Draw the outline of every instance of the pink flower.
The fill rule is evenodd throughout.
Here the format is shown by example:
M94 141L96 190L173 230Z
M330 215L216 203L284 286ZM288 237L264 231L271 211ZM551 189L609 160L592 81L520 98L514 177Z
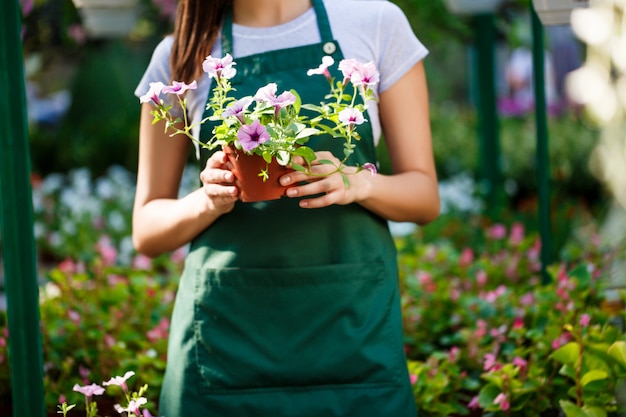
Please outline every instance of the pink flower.
M352 108L346 108L339 113L338 116L339 121L346 125L351 129L356 125L359 125L365 122L363 115L358 109Z
M328 67L334 64L334 59L330 56L325 56L322 58L322 62L318 68L314 69L310 69L307 71L307 75L310 76L318 74L324 75L329 81L331 79L330 74L328 70Z
M470 402L468 404L468 408L473 409L481 408L480 407L479 402L479 398L478 396L474 396Z
M66 401L67 403L67 398L63 395L61 394L58 399L58 403L61 404L65 403Z
M484 371L489 371L493 369L497 364L496 357L496 355L492 353L488 353L483 356L484 368L483 366Z
M126 408L122 407L117 403L114 407L120 414L124 413L128 413L130 415L140 415L140 406L147 404L147 399L143 397L141 397L131 400Z
M517 357L517 356L513 359L512 363L513 365L518 367L522 369L526 368L527 364L527 361L520 357Z
M68 310L68 318L75 324L79 324L81 320L81 317L79 313L74 310Z
M505 237L507 232L506 227L502 224L496 224L489 228L489 229L487 233L488 237L497 240L501 239Z
M583 327L588 327L590 323L591 317L587 314L582 314L579 320L579 325Z
M487 283L487 274L484 270L480 270L476 272L476 280L478 285L482 287L483 286Z
M234 116L238 119L240 123L245 124L244 116L244 112L249 106L253 100L252 98L248 96L241 99L235 102L224 110L221 116L225 118Z
M459 263L459 266L464 267L470 266L474 259L474 253L472 249L470 248L464 248L460 255L458 263Z
M524 328L524 319L521 317L516 317L513 324L512 329L520 329Z
M564 332L560 337L556 339L551 343L551 347L556 350L568 343L572 338L571 334L567 332Z
M269 104L273 106L275 110L275 118L278 118L279 113L281 108L294 104L296 100L296 96L292 93L288 91L286 91L277 96L276 97L277 87L277 83L270 83L265 86L257 90L257 92L254 97L254 99L260 102L264 102Z
M101 395L105 392L104 388L96 384L93 384L84 386L80 386L76 383L73 388L73 391L79 392L86 396L88 398L92 397L94 395Z
M151 102L155 103L156 105L160 105L161 101L159 96L165 86L162 82L151 82L149 85L150 87L147 93L140 97L140 103L144 103Z
M139 255L135 256L132 263L134 268L141 270L150 270L152 267L152 260L148 257L142 254L137 254Z
M418 376L414 374L410 374L410 381L411 385L415 385L416 384L418 380Z
M494 399L493 404L498 405L499 405L501 410L506 411L510 408L510 404L505 393L501 393Z
M230 54L226 54L226 56L222 58L214 58L209 55L203 63L203 70L207 73L210 78L214 78L219 81L221 78L228 79L233 78L236 74L236 69L232 67L237 64L233 62L233 58Z
M450 349L450 351L448 355L448 360L451 362L456 362L459 358L460 354L460 350L458 347L454 346Z
M102 236L96 245L96 247L100 254L102 258L102 262L106 265L112 265L116 262L117 256L117 251L115 247L111 243L111 239L107 236Z
M179 96L183 94L188 90L198 89L196 80L189 84L182 82L177 81L173 81L172 86L165 86L162 88L162 92L168 94L175 94Z
M510 232L509 238L509 242L513 245L517 245L522 242L523 238L524 238L525 232L524 225L520 223L517 222L512 225Z
M269 133L268 133L266 128L258 121L260 120L256 120L250 125L245 124L241 126L237 134L240 143L244 151L248 152L270 139Z
M107 382L103 382L103 386L115 385L120 387L125 391L129 390L128 389L126 382L128 379L135 375L136 374L132 371L127 371L123 377L117 376L112 378L108 381Z
M529 292L520 297L520 304L523 306L528 306L532 305L535 301L534 296L531 292Z
M79 24L73 24L68 27L67 32L68 36L72 39L78 44L81 45L85 43L87 39L87 35L85 30L83 26Z
M351 78L353 73L357 72L362 64L357 60L353 58L348 59L344 59L339 62L338 68L342 73L344 77L344 83Z
M344 77L344 83L349 79L353 84L355 86L371 86L377 84L380 78L379 74L373 62L371 62L364 64L355 59L345 59L340 62L338 67Z
M375 164L371 163L368 162L363 165L363 167L365 170L369 170L371 172L372 176L375 176L377 173L377 168Z

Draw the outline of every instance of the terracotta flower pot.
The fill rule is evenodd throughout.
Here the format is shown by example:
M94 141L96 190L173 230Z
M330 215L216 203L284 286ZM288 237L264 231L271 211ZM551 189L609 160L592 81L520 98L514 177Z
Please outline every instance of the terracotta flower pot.
M285 194L286 188L279 183L279 178L287 173L294 171L277 163L274 158L269 165L260 155L249 155L230 146L226 146L223 150L227 155L232 166L232 170L236 178L236 184L240 190L240 197L243 202L254 202L280 199ZM269 178L265 181L259 174L263 170L267 170Z

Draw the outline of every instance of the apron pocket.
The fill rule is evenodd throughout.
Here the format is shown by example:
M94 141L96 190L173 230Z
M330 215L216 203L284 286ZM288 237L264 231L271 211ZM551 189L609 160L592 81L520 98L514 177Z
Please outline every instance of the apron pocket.
M284 269L259 269L251 268L201 269L196 271L195 310L196 362L206 387L210 390L250 389L358 384L375 385L399 382L402 346L401 332L391 330L390 317L397 287L393 277L387 276L383 263L359 263Z

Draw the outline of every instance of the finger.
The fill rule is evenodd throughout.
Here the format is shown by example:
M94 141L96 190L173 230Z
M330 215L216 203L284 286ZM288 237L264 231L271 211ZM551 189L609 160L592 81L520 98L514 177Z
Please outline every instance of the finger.
M213 168L207 168L200 173L200 178L203 184L233 184L235 181L235 177L233 173L229 170Z
M225 168L228 161L228 156L222 151L215 151L209 158L206 163L205 167L208 168Z

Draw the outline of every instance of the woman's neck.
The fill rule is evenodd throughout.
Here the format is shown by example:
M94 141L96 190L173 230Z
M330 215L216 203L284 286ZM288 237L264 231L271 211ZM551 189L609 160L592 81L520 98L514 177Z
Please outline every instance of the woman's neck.
M233 0L233 21L238 24L250 27L267 27L276 26L291 21L306 12L311 6L311 0Z

